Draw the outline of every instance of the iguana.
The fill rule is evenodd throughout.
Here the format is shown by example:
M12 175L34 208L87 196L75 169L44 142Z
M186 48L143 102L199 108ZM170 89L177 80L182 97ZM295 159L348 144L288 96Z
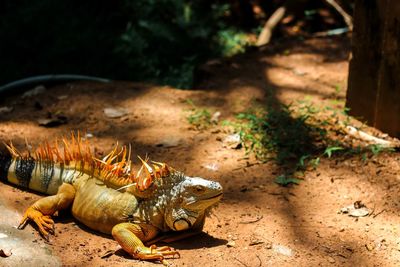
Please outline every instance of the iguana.
M135 258L143 260L157 260L163 262L165 257L179 256L179 252L167 246L160 247L143 245L162 233L170 231L201 230L208 210L221 199L223 192L221 184L198 177L189 177L163 163L153 162L139 158L142 166L137 172L133 171L130 157L131 151L130 147L118 146L102 159L95 158L87 141L72 132L70 139L61 138L61 147L57 140L53 143L45 142L34 151L28 150L24 153L19 152L10 141L6 146L7 150L0 153L0 180L42 193L50 195L37 201L27 209L18 228L22 229L30 220L34 222L42 236L48 240L50 233L54 234L54 222L51 216L58 211L72 207L72 215L83 224L95 230L112 235L122 248Z

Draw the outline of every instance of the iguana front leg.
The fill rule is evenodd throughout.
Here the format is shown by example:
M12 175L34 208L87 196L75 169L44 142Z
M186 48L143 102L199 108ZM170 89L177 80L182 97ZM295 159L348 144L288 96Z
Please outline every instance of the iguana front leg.
M65 184L65 183L60 186L56 195L43 198L37 201L31 206L27 209L22 220L17 229L21 229L25 227L29 220L33 220L38 227L39 231L46 240L48 240L49 232L54 233L54 222L50 217L56 212L68 208L71 204L75 196L75 191L74 187L70 184Z
M150 225L140 225L132 223L120 223L113 227L112 231L112 235L114 238L124 250L134 257L143 260L156 260L163 261L165 256L172 256L172 257L176 255L180 256L178 252L167 246L161 247L157 247L154 245L149 246L151 247L147 247L142 243L153 238L157 235L158 231L156 228Z

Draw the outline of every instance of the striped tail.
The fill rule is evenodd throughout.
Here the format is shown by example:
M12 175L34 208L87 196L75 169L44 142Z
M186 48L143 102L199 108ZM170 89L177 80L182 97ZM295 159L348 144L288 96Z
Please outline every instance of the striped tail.
M26 189L30 189L34 191L50 195L55 195L63 182L72 183L75 178L83 174L73 169L67 168L51 161L44 161L38 162L33 157L29 156L14 157L8 150L0 150L0 180L2 181L11 183Z
M139 157L142 165L138 172L133 171L131 159L131 146L125 146L119 147L118 142L113 150L102 159L95 158L91 150L88 141L81 138L79 132L75 135L72 131L70 140L62 137L60 147L57 139L51 144L46 141L39 145L36 150L32 150L27 144L27 151L22 153L15 148L11 142L5 145L7 149L0 153L0 180L7 181L23 188L28 188L35 191L51 195L57 193L58 187L63 183L72 183L82 176L88 176L88 178L96 178L106 185L119 190L127 188L135 188L133 191L138 194L152 188L156 179L161 179L170 175L174 170L163 163L152 161L153 168L147 162L147 158L144 160Z

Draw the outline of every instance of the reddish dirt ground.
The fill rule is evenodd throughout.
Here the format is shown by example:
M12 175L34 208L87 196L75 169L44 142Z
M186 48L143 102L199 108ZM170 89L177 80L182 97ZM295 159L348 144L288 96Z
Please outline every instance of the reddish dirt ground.
M115 82L108 84L84 83L72 83L50 87L42 94L26 98L16 96L3 100L0 105L12 107L12 112L0 114L0 140L12 140L17 147L23 148L25 138L35 145L46 139L51 140L72 130L80 130L92 134L91 142L99 155L109 152L117 140L122 144L132 143L135 154L143 155L148 154L152 159L165 162L191 176L200 176L218 181L224 186L224 198L207 220L203 234L170 244L181 252L181 258L168 260L172 266L394 266L400 265L399 210L400 169L398 153L382 153L363 161L360 156L343 158L323 159L317 169L306 171L302 182L297 186L282 187L273 182L284 170L272 161L260 165L254 158L245 157L245 150L224 148L220 140L226 136L220 125L201 131L193 130L187 119L190 99L199 107L221 112L221 120L234 118L235 114L250 107L254 101L262 103L266 98L271 98L277 103L286 103L309 96L315 102L323 105L333 100L344 102L346 86L350 46L348 38L334 39L310 39L303 41L288 41L223 61L215 61L202 67L202 80L194 91L127 82ZM136 261L121 251L105 259L99 257L107 251L116 247L116 242L109 237L93 232L73 219L67 212L56 218L56 233L47 244L31 225L20 231L26 233L23 242L30 247L45 248L48 256L56 261L45 260L34 263L38 266L156 266L151 262ZM20 217L26 208L41 196L0 183L0 204L10 212L1 212L0 232L11 237ZM370 217L354 218L337 212L342 208L358 200L374 211ZM46 128L38 125L38 119L46 118L49 114L61 114L69 120L67 124ZM22 252L0 260L0 266L28 266L36 256L22 260ZM107 118L102 110L108 107L123 107L129 113L119 118ZM213 171L203 166L214 164L219 168Z

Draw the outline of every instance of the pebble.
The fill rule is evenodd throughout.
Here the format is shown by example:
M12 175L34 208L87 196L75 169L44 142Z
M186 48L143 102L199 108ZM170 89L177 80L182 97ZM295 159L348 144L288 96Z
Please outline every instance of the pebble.
M278 253L289 257L293 256L294 253L293 253L292 249L291 249L288 247L282 245L276 244L275 243L272 247L274 251Z
M229 241L226 245L228 247L235 247L236 246L236 242L233 240Z
M123 116L129 113L128 112L126 109L122 108L105 108L103 111L106 116L106 117L111 118L118 118Z

